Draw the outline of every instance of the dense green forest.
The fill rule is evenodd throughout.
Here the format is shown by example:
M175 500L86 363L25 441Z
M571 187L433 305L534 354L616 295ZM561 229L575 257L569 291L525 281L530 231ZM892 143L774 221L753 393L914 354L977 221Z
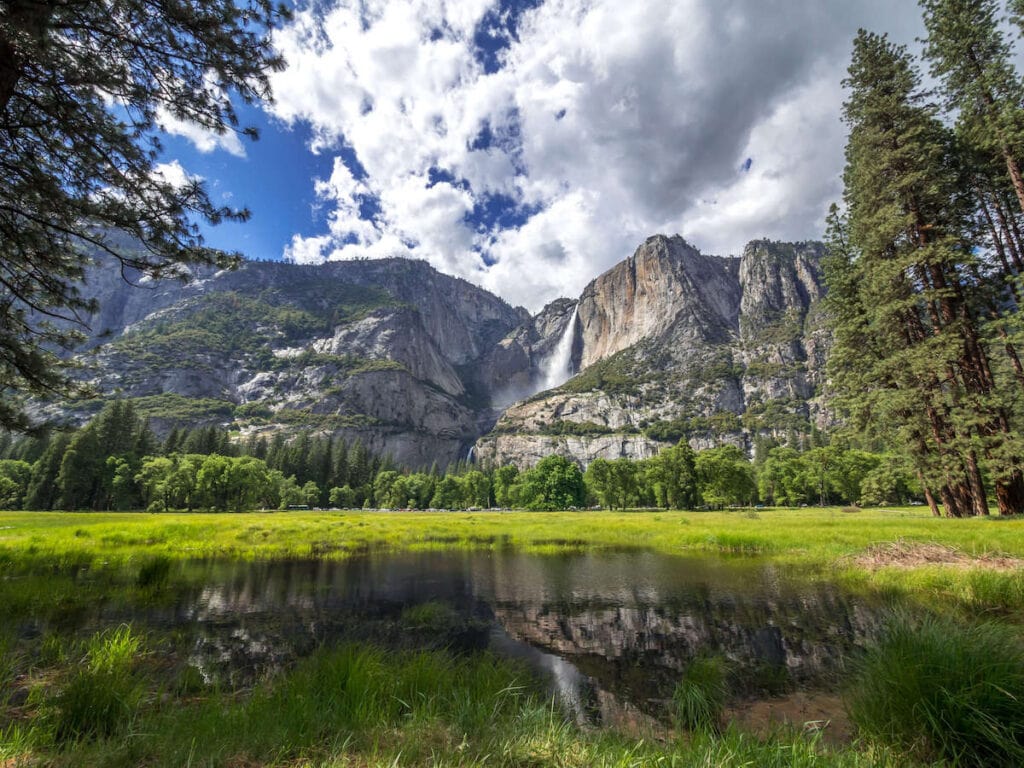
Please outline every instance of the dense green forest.
M656 507L683 509L755 504L907 503L921 494L909 470L897 457L826 444L801 450L759 442L753 462L738 447L727 445L696 452L683 441L646 460L593 460L584 472L570 460L553 454L524 472L513 466L486 467L460 463L446 469L413 470L395 466L386 458L373 455L360 443L304 433L287 440L282 434L233 442L229 432L212 427L173 431L159 442L130 401L114 401L82 429L41 438L0 436L0 509L133 510L241 510L295 507L453 509L502 507L558 509L600 505L611 508Z

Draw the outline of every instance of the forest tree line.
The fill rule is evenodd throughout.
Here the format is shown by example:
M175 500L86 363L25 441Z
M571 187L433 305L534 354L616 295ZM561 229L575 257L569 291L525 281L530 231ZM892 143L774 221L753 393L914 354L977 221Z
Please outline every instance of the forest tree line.
M295 508L467 509L472 508L566 509L599 506L612 509L655 507L670 509L716 508L761 503L772 505L831 504L904 504L922 495L909 468L894 456L824 444L803 451L759 441L753 460L733 444L695 452L686 442L667 447L651 459L594 459L584 470L566 458L552 454L523 472L513 465L490 467L459 463L446 468L412 470L370 453L361 443L305 433L233 440L230 432L213 427L171 431L163 441L157 440L146 420L137 416L131 401L114 401L83 428L39 438L0 435L0 508L42 510L204 510L235 511Z

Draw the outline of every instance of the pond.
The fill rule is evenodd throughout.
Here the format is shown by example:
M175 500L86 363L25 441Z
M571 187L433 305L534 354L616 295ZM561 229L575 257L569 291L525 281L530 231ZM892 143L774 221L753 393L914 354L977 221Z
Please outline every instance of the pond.
M500 551L371 553L342 561L190 562L180 565L191 588L175 592L174 599L131 612L112 602L84 620L92 627L128 622L139 628L175 633L182 652L207 681L242 688L322 646L361 639L401 648L445 646L460 652L489 651L520 659L543 676L559 699L582 721L599 724L659 716L690 661L702 655L718 654L727 658L735 690L752 697L798 689L834 689L849 655L871 638L886 607L876 600L851 594L831 584L790 579L781 567L768 561L705 556L679 557L639 551L537 555Z

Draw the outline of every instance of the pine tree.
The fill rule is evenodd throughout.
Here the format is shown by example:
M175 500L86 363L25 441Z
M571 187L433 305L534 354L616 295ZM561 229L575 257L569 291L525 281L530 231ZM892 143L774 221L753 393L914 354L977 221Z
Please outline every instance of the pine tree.
M175 425L168 434L161 448L161 452L164 456L179 452L181 445L183 435Z
M331 475L329 485L332 487L344 487L349 485L348 454L348 446L343 438L339 437L333 440L332 445L332 464Z
M75 434L63 455L57 480L58 493L57 508L68 510L92 509L99 508L101 484L107 458L103 455L98 436L98 429L93 425L89 425Z
M60 432L50 439L46 448L42 455L33 466L32 477L26 495L24 505L26 509L46 511L54 508L60 494L60 490L57 481L64 455L71 441L71 434Z
M850 127L844 178L847 218L831 217L832 257L827 266L836 343L831 364L835 380L852 415L864 425L881 429L911 452L926 487L938 487L947 515L987 514L982 462L986 462L995 482L1001 512L1019 511L1024 505L1024 481L1015 457L1021 455L1012 419L1004 407L978 308L978 286L970 281L977 268L971 235L969 199L960 191L955 141L920 94L918 75L906 50L862 29L855 41L843 116Z
M1024 212L1024 176L1020 159L1024 153L1024 113L1020 110L1024 99L1024 88L1012 64L1012 48L1003 35L999 22L998 6L995 0L920 0L928 33L926 51L932 74L942 80L948 105L957 111L964 133L977 148L1001 160L1016 196L1020 210Z
M240 128L232 97L248 104L271 98L268 73L284 65L272 47L270 33L288 13L268 0L211 0L201 3L149 3L135 0L101 3L78 0L9 0L0 7L0 263L0 426L28 428L28 416L11 393L25 390L46 395L74 389L55 350L73 346L80 337L73 329L97 307L80 293L79 284L97 253L109 260L107 267L132 269L154 277L183 274L182 264L230 265L239 257L207 247L194 221L246 220L248 211L214 205L201 181L194 178L179 188L155 171L162 150L156 130L170 119L197 124L217 134L236 131L255 138L254 129Z

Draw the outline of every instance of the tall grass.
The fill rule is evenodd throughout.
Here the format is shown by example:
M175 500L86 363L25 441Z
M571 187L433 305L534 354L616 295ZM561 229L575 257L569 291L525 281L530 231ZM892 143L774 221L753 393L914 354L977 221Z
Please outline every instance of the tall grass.
M148 765L221 764L231 757L257 764L330 754L343 748L372 753L381 738L402 739L404 751L403 765L415 762L435 749L454 754L467 733L480 738L497 732L514 730L517 713L533 699L521 682L523 671L488 655L458 658L439 652L390 654L366 645L352 645L316 653L279 680L270 681L240 703L230 694L212 694L194 707L169 709L157 714L142 728L148 735L124 747L112 764L144 763Z
M0 729L0 765L16 768L30 764L30 756L35 745L39 740L39 735L36 728L32 724L12 723Z
M156 709L142 716L131 733L116 734L103 741L80 741L53 761L59 765L105 768L180 766L320 766L324 768L404 766L450 766L500 768L704 768L894 768L902 763L884 749L862 752L851 749L830 750L817 739L794 731L760 739L731 730L713 735L703 730L686 739L640 738L606 730L581 729L550 702L531 693L531 684L518 667L486 655L457 657L441 652L390 654L363 644L318 652L284 675L268 680L246 697L214 692L203 700Z
M957 766L997 767L1024 766L1024 648L1018 628L994 623L963 625L934 615L916 619L899 614L892 619L878 642L855 664L846 700L852 719L864 735L924 759L943 759Z
M13 636L6 632L0 632L0 696L4 691L8 690L16 675L18 666L18 659Z
M683 728L693 731L717 731L721 724L722 715L729 692L727 682L727 669L726 660L720 656L702 656L694 659L688 664L682 679L675 687L672 699L674 720Z
M86 644L88 669L92 672L98 674L124 675L130 673L141 647L141 638L135 634L129 625L123 624L113 629L98 633L91 637Z
M85 664L67 683L56 696L51 716L54 739L57 743L75 742L85 739L108 737L124 730L133 722L141 697L141 682L135 674L134 669L141 646L140 638L125 624L113 630L96 634L86 644Z

